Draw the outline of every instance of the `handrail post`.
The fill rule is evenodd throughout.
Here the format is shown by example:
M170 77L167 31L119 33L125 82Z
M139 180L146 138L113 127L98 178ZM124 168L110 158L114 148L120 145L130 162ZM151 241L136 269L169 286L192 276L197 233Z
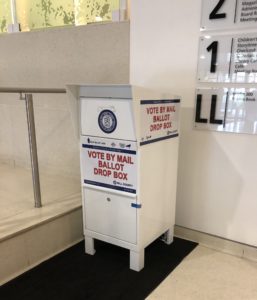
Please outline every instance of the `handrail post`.
M30 153L31 161L32 175L33 185L34 195L35 207L38 208L42 207L41 198L41 192L40 185L39 172L38 161L37 150L36 135L35 126L34 115L33 102L33 98L32 94L27 94L26 92L25 97L26 109L27 117L28 131L29 139Z
M20 25L17 20L16 4L16 0L11 0L9 1L10 3L12 22L11 24L8 24L7 31L9 33L20 32Z
M38 208L42 207L41 198L40 180L39 175L38 159L37 150L36 136L34 116L33 102L33 98L32 93L47 94L64 94L67 92L66 89L42 88L23 88L13 87L15 88L7 87L0 87L0 93L16 93L20 94L20 99L25 100L27 117L28 131L30 151L31 163L33 184L34 198L35 207ZM25 95L25 97L22 96Z

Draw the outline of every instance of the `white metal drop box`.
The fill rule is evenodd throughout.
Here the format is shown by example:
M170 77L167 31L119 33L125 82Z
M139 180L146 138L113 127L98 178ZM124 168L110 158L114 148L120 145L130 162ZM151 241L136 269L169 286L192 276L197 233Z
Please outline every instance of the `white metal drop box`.
M164 233L168 244L173 241L173 229L175 220L175 208L177 173L178 141L178 121L180 101L178 97L169 97L129 85L102 85L100 86L80 86L79 99L80 97L81 171L83 198L83 209L85 244L86 253L94 255L94 238L126 248L130 250L130 268L139 272L144 266L144 248Z

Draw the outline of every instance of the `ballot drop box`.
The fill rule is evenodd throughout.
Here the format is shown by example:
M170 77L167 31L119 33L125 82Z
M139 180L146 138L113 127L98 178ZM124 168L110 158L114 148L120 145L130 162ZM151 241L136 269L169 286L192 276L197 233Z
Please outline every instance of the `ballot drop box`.
M83 198L83 216L86 254L95 254L94 239L101 240L130 250L130 268L139 272L144 266L144 248L161 236L168 245L173 241L173 230L175 218L175 208L177 173L178 145L178 125L180 101L178 97L167 96L129 85L102 85L98 86L79 86L79 93L80 104L81 166L82 192Z

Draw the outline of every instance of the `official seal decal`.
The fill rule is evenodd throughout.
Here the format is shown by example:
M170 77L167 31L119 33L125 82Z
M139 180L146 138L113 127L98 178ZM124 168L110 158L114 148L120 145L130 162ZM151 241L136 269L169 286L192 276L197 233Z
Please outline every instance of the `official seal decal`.
M99 115L98 119L98 123L101 130L106 133L109 134L115 131L115 130L117 126L117 120L115 115L112 111L108 110L103 110Z

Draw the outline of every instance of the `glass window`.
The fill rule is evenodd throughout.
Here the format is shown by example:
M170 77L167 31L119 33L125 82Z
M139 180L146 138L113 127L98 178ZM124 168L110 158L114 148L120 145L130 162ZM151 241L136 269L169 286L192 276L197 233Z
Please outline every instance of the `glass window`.
M111 21L112 19L112 11L114 10L118 10L119 8L119 0L74 0L75 7L76 25L83 25L89 23L100 21Z
M11 15L10 0L0 0L0 32L7 32L7 27L11 22Z
M74 5L73 0L20 0L16 2L18 22L21 24L21 31L27 31L40 28L58 26L71 25L75 24L74 9Z
M112 21L112 12L115 10L119 10L120 0L16 0L17 19L21 27L21 31L28 31L48 27L52 27L70 25L82 25L95 22L108 21ZM7 32L7 25L12 23L11 18L11 0L0 0L0 32Z

